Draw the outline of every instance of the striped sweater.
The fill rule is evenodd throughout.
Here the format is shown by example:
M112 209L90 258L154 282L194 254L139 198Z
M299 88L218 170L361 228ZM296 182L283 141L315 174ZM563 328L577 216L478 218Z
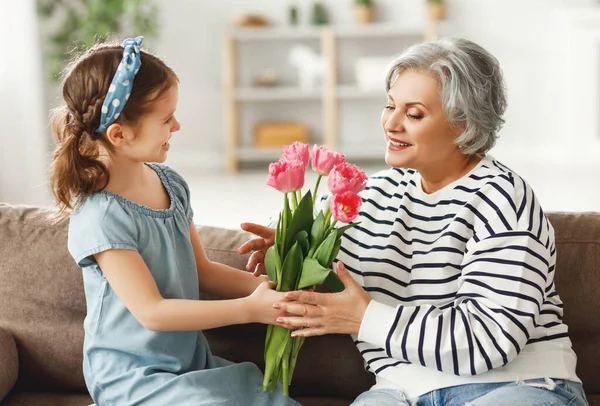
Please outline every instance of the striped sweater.
M401 387L410 399L439 388L478 382L499 382L548 377L567 379L580 382L575 373L576 358L567 334L567 326L562 322L563 306L554 286L556 255L553 229L529 185L515 173L488 155L464 177L431 194L423 193L419 172L392 167L370 178L366 189L361 194L363 202L357 225L344 235L338 258L373 299L367 309L357 337L353 337L369 371L375 373L379 386Z

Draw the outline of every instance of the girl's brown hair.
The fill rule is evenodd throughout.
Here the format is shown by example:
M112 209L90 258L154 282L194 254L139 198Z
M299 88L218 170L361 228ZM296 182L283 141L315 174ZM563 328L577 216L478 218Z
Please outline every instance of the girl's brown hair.
M114 150L104 134L95 133L100 123L101 108L115 73L123 55L123 47L116 43L104 43L95 45L73 60L66 69L62 83L62 92L65 105L53 110L50 117L52 133L57 143L50 170L50 180L51 188L59 210L59 216L73 209L92 193L105 188L109 180L108 168L101 158L101 151L110 152ZM176 75L163 61L148 53L141 50L141 66L134 79L132 91L122 112L116 121L120 123L135 124L151 108L151 104L179 81Z

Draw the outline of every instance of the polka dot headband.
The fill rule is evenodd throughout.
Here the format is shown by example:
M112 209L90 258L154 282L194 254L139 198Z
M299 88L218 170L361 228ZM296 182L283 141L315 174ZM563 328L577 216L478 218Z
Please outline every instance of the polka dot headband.
M124 48L122 61L119 65L111 83L101 109L100 126L96 129L96 133L104 133L111 124L115 122L124 108L132 90L134 78L138 72L141 65L140 52L139 48L143 40L143 36L125 39L123 43Z

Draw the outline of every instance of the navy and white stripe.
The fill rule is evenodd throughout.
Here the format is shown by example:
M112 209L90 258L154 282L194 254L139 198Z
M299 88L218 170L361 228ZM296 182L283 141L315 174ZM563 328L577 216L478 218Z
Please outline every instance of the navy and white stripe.
M550 341L569 356L572 352L566 325L562 323L562 304L553 284L556 256L553 229L528 184L508 168L487 155L469 174L439 191L428 195L421 188L420 174L412 170L390 169L371 177L363 194L363 204L357 226L346 233L338 258L373 299L365 315L356 343L369 371L379 375L385 370L406 368L416 365L464 378L461 382L470 383L469 378L497 369L515 360L524 349L535 352L535 343ZM574 370L566 372L564 378L572 377ZM409 386L410 382L399 382L399 386ZM540 370L540 377L548 376Z

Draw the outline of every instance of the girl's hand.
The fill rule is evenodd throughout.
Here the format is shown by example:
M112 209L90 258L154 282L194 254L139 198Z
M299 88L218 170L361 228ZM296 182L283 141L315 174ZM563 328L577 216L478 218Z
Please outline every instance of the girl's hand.
M286 315L283 311L275 308L273 303L283 301L285 293L274 291L275 283L266 281L260 284L251 295L247 297L248 303L248 308L249 322L257 322L265 324L276 324L276 318Z
M342 263L338 262L336 272L345 286L345 290L338 293L321 293L302 291L289 292L285 294L285 301L276 303L272 305L277 309L294 316L280 316L277 320L278 325L295 330L291 336L314 336L328 334L358 334L364 315L371 299L367 293L350 275Z
M239 254L245 254L254 251L250 257L245 269L253 272L254 276L260 276L264 271L264 259L267 251L274 243L276 230L275 229L263 226L253 223L242 223L241 226L242 230L252 233L260 237L249 241L240 246L237 250Z

